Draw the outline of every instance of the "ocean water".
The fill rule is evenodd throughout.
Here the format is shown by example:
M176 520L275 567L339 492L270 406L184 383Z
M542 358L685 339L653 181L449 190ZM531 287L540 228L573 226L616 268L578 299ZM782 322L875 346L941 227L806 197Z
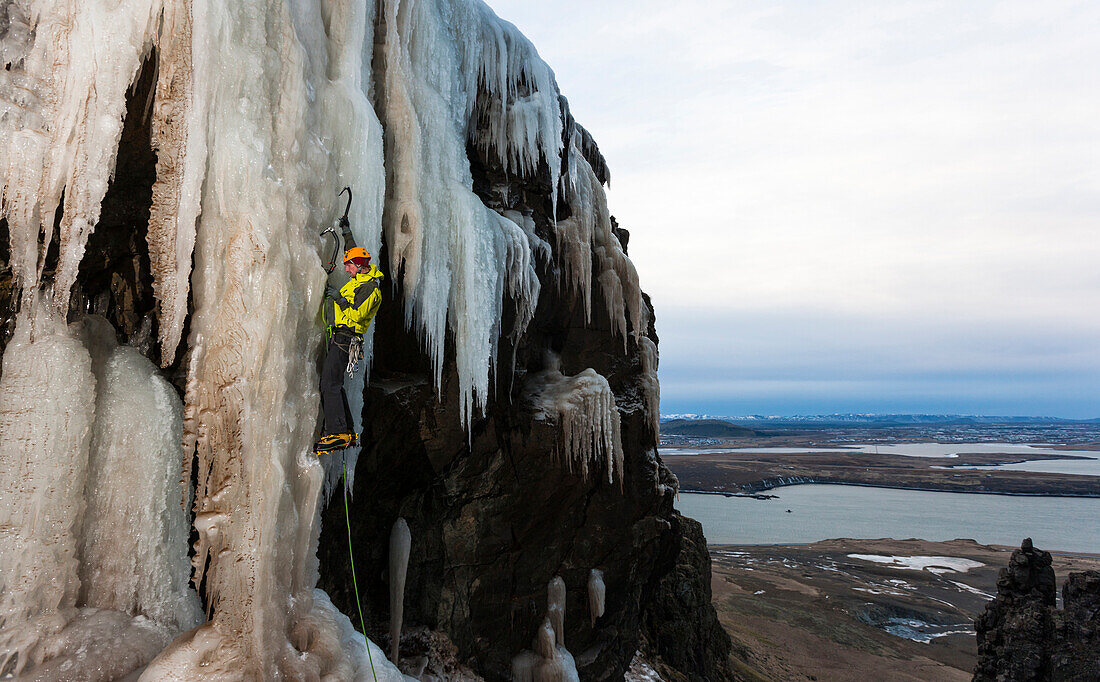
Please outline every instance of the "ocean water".
M854 486L814 484L791 486L769 491L780 499L727 498L721 495L682 493L675 507L701 523L709 544L797 544L836 538L916 538L935 541L969 538L984 544L1019 545L1022 539L1029 536L1040 549L1070 552L1100 553L1100 498L1033 497L918 491Z

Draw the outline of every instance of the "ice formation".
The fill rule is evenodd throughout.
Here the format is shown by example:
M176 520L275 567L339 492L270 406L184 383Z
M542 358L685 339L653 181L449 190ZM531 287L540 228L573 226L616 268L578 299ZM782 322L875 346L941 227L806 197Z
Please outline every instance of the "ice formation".
M655 439L659 439L660 429L660 390L657 372L659 359L656 345L647 335L638 338L639 356L641 361L642 377L640 383L644 392L643 396L647 413L650 417L650 428Z
M77 603L80 588L78 555L90 437L94 419L95 385L89 352L45 306L35 299L28 308L4 354L0 394L0 544L0 672L23 669L28 662L38 662L46 655L40 639L63 626Z
M563 579L559 575L551 580L548 586L548 599L547 616L553 627L556 636L555 640L556 646L565 646L565 630L564 626L566 601L566 587Z
M565 196L573 215L557 222L556 233L560 247L558 256L562 264L561 272L571 290L583 299L586 321L591 319L593 274L601 288L612 328L622 336L624 352L628 341L627 324L629 320L632 336L637 339L644 335L643 316L649 314L642 299L640 285L635 267L627 257L613 231L605 193L600 178L584 155L581 129L577 127L570 142L568 161L568 173L565 179ZM593 259L598 269L593 273Z
M150 362L132 347L118 346L110 323L92 316L70 329L42 302L34 299L19 321L17 333L6 350L0 392L0 562L0 672L18 673L30 665L39 679L115 679L148 662L176 634L203 620L197 596L188 586L187 546L188 524L178 477L182 409L178 396Z
M452 0L382 0L380 25L384 25L378 58L378 109L386 131L387 198L384 225L392 273L401 273L404 288L406 324L417 331L433 361L437 390L441 384L445 343L448 331L454 338L462 417L468 424L473 412L486 404L500 333L500 320L506 294L517 303L517 333L522 333L537 301L538 287L529 240L522 227L485 206L473 191L473 181L466 149L468 141L497 156L507 171L530 174L544 158L557 185L557 169L561 167L562 121L554 76L525 37L481 3Z
M263 0L211 3L192 0L94 0L76 3L16 0L4 3L0 51L0 216L8 222L13 277L20 295L16 334L4 353L0 405L0 672L78 670L82 679L115 678L147 664L149 678L356 678L364 675L363 655L374 650L316 589L319 510L324 489L340 479L336 457L320 462L310 453L319 406L316 365L321 336L317 316L323 284L318 233L343 208L335 193L346 185L356 189L350 216L355 242L377 256L385 233L389 281L403 284L405 318L432 358L439 388L445 349L454 348L464 420L487 403L501 335L518 340L532 319L540 290L535 266L557 259L590 312L593 267L617 335L639 337L644 312L633 268L612 232L601 183L608 175L589 136L571 121L550 70L526 38L477 0L331 0L315 3ZM157 159L147 235L163 366L184 357L186 388L183 402L135 347L117 345L108 323L70 309L72 286L114 171L127 95L144 63L155 66L156 86L146 111ZM596 460L605 460L609 482L623 475L618 415L608 381L589 370L573 377L546 373L539 405L563 427L561 458L585 475ZM554 246L537 236L531 215L490 211L473 192L467 144L517 176L547 171L572 213L557 225ZM357 431L372 344L367 337L363 371L345 383ZM542 665L567 671L552 679L576 679L569 652L551 646ZM191 494L196 540L191 567L186 564L184 498ZM204 618L187 578L203 588L208 622L167 643ZM401 679L381 655L370 656L379 679ZM59 219L56 270L46 270L55 219ZM500 329L504 305L515 305L515 327ZM356 450L346 457L350 485Z
M597 569L591 569L587 585L588 591L588 602L591 624L594 628L596 622L605 612L606 587L604 581L604 575L602 571Z
M172 386L156 372L156 367L133 347L117 345L114 328L105 319L91 315L83 320L82 338L90 353L96 388L95 419L91 435L85 496L86 505L80 548L80 604L146 616L177 631L189 630L203 620L197 596L189 586L187 545L190 528L179 483L179 448L182 432L182 403Z
M389 571L390 605L391 612L390 621L390 632L391 644L390 659L396 665L399 660L399 649L402 627L404 594L405 582L411 545L411 536L409 528L404 518L398 518L391 531L389 551Z
M187 312L190 275L205 167L204 102L198 98L205 94L201 88L195 91L193 67L196 57L192 52L193 19L189 2L170 2L165 5L163 13L155 99L153 105L151 125L152 145L157 151L157 164L147 236L154 291L158 304L163 366L171 364L175 358ZM197 58L201 64L204 57L200 53Z
M59 260L53 286L53 302L58 310L65 310L87 239L98 219L121 137L126 92L134 80L148 46L155 40L161 0L129 0L125 2L61 3L25 0L5 3L8 18L22 30L5 32L3 44L5 67L0 85L0 141L0 185L3 189L3 214L9 222L13 278L23 291L23 305L27 305L41 277L47 247L53 235L54 214L64 194L63 215L60 222Z
M620 418L615 403L615 397L606 379L590 368L572 376L563 375L559 368L560 362L556 356L550 356L548 360L549 368L531 377L528 382L528 390L538 418L546 419L557 424L560 430L559 442L555 450L559 459L571 471L578 471L583 478L588 478L590 470L602 461L606 469L607 481L612 484L617 476L621 487L623 479L623 454L620 432Z
M521 651L512 661L512 678L514 682L579 682L579 677L574 658L564 646L564 622L566 591L564 581L559 577L555 577L548 585L548 603L547 616L537 631L532 650Z

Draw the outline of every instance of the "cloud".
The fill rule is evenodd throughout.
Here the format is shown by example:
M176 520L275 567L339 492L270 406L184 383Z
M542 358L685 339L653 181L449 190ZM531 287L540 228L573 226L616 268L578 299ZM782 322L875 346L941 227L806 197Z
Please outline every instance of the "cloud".
M839 315L803 309L764 312L697 309L658 314L663 412L760 413L907 412L960 412L972 414L1018 414L1096 417L1100 411L1100 336L1088 323L1061 330L1055 339L1041 326L1007 324L995 319L933 321L857 315Z
M775 311L807 315L818 327L838 329L838 342L866 352L865 344L844 331L853 319L868 320L881 338L921 338L907 356L913 364L954 358L955 369L996 364L997 350L979 342L974 352L959 340L980 338L975 325L1026 338L1031 363L1045 355L1050 373L1093 367L1086 353L1059 352L1067 337L1095 350L1100 328L1092 319L1100 306L1100 241L1096 235L1100 213L1100 79L1094 66L1100 62L1100 4L1067 0L1038 4L1023 0L790 3L702 2L521 3L511 0L492 5L529 35L553 67L578 119L592 131L612 167L611 209L632 234L631 255L658 310L663 358L682 356L699 367L709 366L721 348L692 353L693 335L668 330L669 318L699 308L713 311L730 326L707 328L732 344L747 345L737 316ZM791 354L767 366L778 373L787 365L804 366L810 345L791 348L783 339L760 336L755 353L782 346ZM661 370L665 395L675 393L679 375Z

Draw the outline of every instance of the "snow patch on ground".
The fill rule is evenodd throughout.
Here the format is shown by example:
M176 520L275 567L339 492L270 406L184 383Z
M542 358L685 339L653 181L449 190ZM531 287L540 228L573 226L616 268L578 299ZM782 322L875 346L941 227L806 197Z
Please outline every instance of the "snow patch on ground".
M957 587L962 591L969 592L983 597L989 599L993 599L995 595L984 592L964 583L949 580L949 582Z
M892 568L915 570L926 570L932 573L940 574L950 572L966 572L971 569L981 567L986 564L973 560L955 557L937 556L895 556L856 554L847 554L848 558L858 559L871 562L884 564Z

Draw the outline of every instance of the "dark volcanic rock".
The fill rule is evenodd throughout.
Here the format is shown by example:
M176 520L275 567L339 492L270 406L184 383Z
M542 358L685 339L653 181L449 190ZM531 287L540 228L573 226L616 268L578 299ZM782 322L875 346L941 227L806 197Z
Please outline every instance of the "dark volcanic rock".
M681 678L685 680L727 680L735 679L728 662L732 646L730 639L721 626L711 602L711 562L701 525L693 519L676 514L673 518L674 528L680 531L673 569L661 578L645 613L644 634L650 652L673 671L662 670L668 678Z
M1056 584L1050 553L1034 549L1030 538L1024 540L1020 549L1013 552L1008 567L1001 570L997 583L998 591L996 596L976 622L979 661L974 674L974 680L1031 680L1046 679L1049 674L1049 644L1053 634L1053 620L1051 612L1056 602Z
M1078 573L1070 573L1063 587L1063 611L1058 615L1055 641L1051 657L1051 679L1055 681L1084 680L1100 680L1100 571L1087 571Z
M1056 609L1056 580L1050 554L1034 548L1029 537L1013 554L1008 567L1002 569L997 585L997 595L977 621L978 662L974 675L974 681L1077 680L1100 680L1100 572L1070 573L1063 590L1064 611Z

